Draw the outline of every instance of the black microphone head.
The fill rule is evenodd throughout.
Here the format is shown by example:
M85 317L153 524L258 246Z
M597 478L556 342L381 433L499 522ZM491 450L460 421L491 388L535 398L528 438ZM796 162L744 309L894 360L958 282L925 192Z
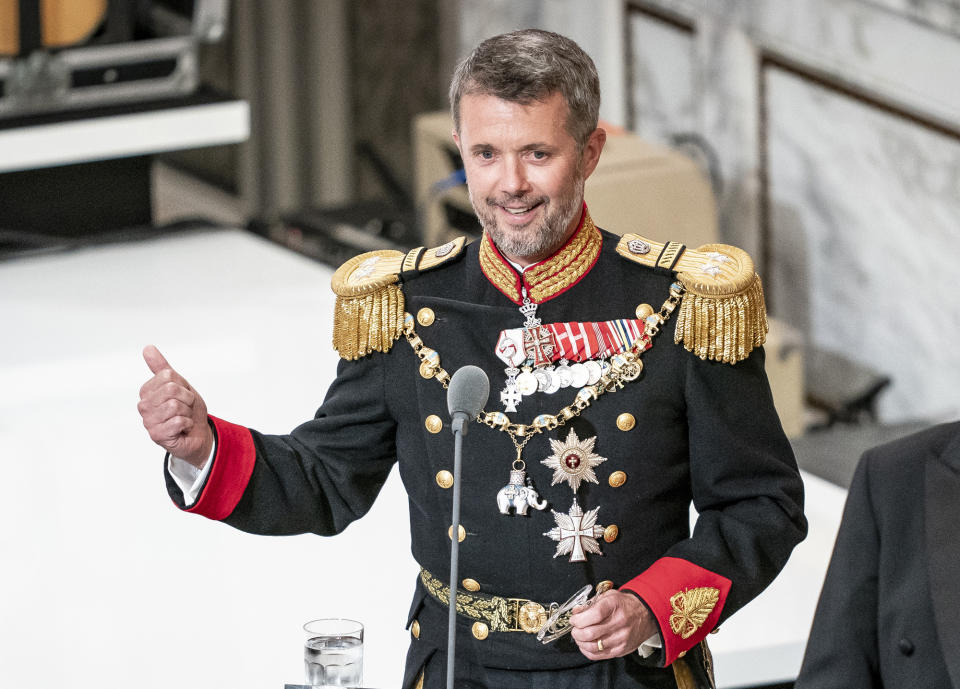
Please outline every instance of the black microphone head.
M473 365L467 365L457 370L453 375L449 384L447 399L449 412L451 416L459 412L467 414L472 419L482 410L487 401L489 393L489 379L483 370Z

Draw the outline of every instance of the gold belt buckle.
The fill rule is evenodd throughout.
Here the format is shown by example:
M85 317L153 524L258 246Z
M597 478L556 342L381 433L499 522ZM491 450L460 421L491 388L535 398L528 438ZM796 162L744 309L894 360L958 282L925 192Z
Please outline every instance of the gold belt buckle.
M513 604L515 609L514 620L514 628L510 631L521 631L532 634L537 633L547 620L548 615L544 607L537 602L526 599L511 598L510 600Z

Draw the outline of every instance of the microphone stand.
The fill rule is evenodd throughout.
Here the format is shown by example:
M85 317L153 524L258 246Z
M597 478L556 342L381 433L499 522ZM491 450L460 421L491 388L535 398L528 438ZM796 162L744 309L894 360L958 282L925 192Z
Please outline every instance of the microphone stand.
M460 515L462 447L463 439L470 419L465 412L456 412L453 417L452 428L454 435L454 458L451 541L448 628L447 661L447 689L454 689L454 679L456 632L456 608L458 569Z

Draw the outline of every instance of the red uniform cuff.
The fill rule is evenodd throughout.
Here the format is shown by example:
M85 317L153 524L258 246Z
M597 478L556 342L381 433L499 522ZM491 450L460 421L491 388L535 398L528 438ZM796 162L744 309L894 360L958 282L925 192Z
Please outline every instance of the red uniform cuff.
M657 620L661 631L666 665L670 665L676 658L700 642L717 624L731 584L729 579L682 559L670 557L665 557L658 560L643 573L623 585L620 589L634 592L644 601Z
M252 475L256 454L252 437L248 428L227 422L209 415L217 434L217 447L210 474L197 501L185 511L204 516L214 520L221 520L230 515L240 500Z

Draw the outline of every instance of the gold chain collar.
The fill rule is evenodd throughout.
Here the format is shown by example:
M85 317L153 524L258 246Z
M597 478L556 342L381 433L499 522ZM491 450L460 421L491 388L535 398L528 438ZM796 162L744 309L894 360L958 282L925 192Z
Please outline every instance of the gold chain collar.
M531 424L512 423L505 413L481 411L476 418L477 422L507 433L517 449L517 461L521 461L520 456L523 447L532 436L545 430L553 430L578 416L602 394L622 389L626 383L638 379L643 367L640 357L652 344L652 339L660 330L682 299L685 290L679 282L670 285L670 293L659 312L646 317L644 336L633 343L631 349L610 358L610 367L595 384L582 387L572 403L560 409L555 415L543 414L536 417ZM439 353L425 345L415 331L415 320L411 314L404 313L403 334L420 360L420 374L425 378L435 378L445 390L449 384L451 376L440 364Z
M481 268L486 277L497 289L518 305L523 302L522 289L525 283L530 299L535 303L541 303L558 295L575 284L586 275L595 263L602 247L602 236L590 217L589 212L584 208L582 221L579 228L561 249L547 259L528 268L521 276L504 258L494 244L490 236L485 231L480 244L479 257Z

